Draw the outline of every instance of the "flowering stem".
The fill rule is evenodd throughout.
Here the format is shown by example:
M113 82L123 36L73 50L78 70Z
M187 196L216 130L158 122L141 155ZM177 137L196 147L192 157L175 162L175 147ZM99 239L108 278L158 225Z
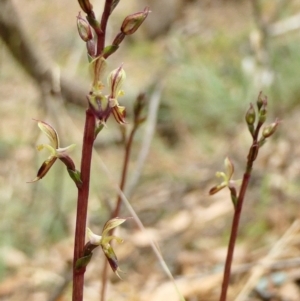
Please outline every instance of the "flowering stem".
M243 178L239 194L237 200L236 206L234 208L234 215L232 223L231 230L230 238L228 246L227 254L224 271L223 278L221 293L219 301L226 301L227 293L228 288L230 279L232 262L238 232L241 213L245 196L247 190L251 175L253 164L257 156L259 148L258 143L258 139L259 131L263 123L258 122L257 126L253 135L253 141L248 153L246 169Z
M236 207L235 208L234 215L232 223L231 232L228 248L224 271L223 281L222 286L221 295L219 300L222 301L226 301L227 291L229 284L230 277L231 273L231 268L234 250L238 231L241 212L245 195L247 189L251 174L252 164L254 162L250 162L252 163L247 167L248 172L244 174L241 188Z
M78 269L75 268L77 260L83 256L83 251L85 243L86 224L87 216L87 211L89 191L91 162L93 145L95 136L95 118L92 112L88 108L86 111L86 116L82 150L81 172L81 176L82 186L78 188L77 211L76 222L75 239L74 250L73 273L73 294L72 301L83 301L83 290L85 267Z
M120 184L120 191L124 191L125 186L127 177L128 166L131 150L133 139L139 124L135 124L130 134L127 142L125 146L125 152L124 157L122 174ZM100 299L101 301L105 301L106 290L107 286L107 278L108 266L108 262L105 260L102 272L102 282ZM118 216L120 211L122 200L121 196L119 193L118 195L115 208L111 215L111 218L114 218ZM112 233L113 235L113 230Z
M103 49L104 49L105 43L106 29L108 20L111 13L111 9L113 1L114 0L106 0L105 3L104 10L102 14L101 22L100 26L101 32L102 33L98 34L97 48L97 56L101 54Z

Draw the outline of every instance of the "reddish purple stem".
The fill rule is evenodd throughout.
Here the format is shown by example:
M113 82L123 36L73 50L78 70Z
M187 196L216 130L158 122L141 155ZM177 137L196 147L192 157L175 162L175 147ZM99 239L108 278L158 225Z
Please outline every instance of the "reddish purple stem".
M92 153L93 146L95 134L95 118L92 112L88 108L86 111L86 117L83 141L82 151L81 172L81 176L82 186L78 190L77 210L76 223L75 238L74 251L73 274L73 294L72 301L83 301L83 291L84 279L85 267L80 269L76 270L76 264L77 260L83 256L83 251L85 243L86 224L87 216L88 199L89 195L90 174Z

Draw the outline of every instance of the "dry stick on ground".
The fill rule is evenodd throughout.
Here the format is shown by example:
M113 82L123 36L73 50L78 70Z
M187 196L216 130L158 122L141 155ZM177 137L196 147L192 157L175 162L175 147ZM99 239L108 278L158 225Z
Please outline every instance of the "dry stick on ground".
M46 84L53 94L61 93L64 99L68 102L82 106L87 105L84 101L87 89L87 86L84 85L81 80L68 78L68 77L60 73L59 69L53 64L45 63L47 62L37 50L36 42L33 43L26 34L23 29L24 27L19 20L21 20L11 0L0 0L0 36L13 56L31 78L39 85Z

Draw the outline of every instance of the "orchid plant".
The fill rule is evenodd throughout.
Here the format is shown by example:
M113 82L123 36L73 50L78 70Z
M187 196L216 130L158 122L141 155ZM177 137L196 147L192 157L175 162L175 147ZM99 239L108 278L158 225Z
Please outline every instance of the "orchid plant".
M234 213L231 230L224 270L223 281L219 301L226 301L230 277L234 251L239 227L240 218L246 193L251 176L253 165L258 155L260 148L264 145L268 138L274 134L280 122L277 119L269 125L263 127L267 117L267 97L264 97L261 91L256 102L256 108L251 104L245 115L245 120L252 139L252 143L249 150L244 174L242 180L231 180L234 172L234 166L231 160L227 157L225 160L225 172L217 172L215 176L223 178L223 181L219 184L210 189L209 194L212 195L218 193L220 190L228 188L234 208ZM241 185L238 193L237 186Z
M44 121L36 120L39 128L49 138L49 144L42 144L37 146L38 150L46 149L50 151L50 155L43 163L39 169L36 176L31 182L36 182L44 178L57 159L64 163L69 174L75 183L78 190L73 269L73 301L82 301L85 270L92 256L92 251L100 245L108 262L118 277L120 271L117 258L110 242L114 239L118 242L123 242L120 238L113 235L113 230L127 220L118 217L121 199L118 194L115 208L110 219L105 224L101 235L95 235L87 226L87 211L89 194L91 159L92 161L92 150L95 139L104 127L111 115L121 127L126 125L126 108L119 104L119 99L123 94L122 85L126 77L122 64L116 69L110 72L107 78L107 84L108 92L105 92L104 76L108 64L107 60L109 56L116 52L125 37L134 33L146 19L150 11L147 6L143 11L132 14L125 18L118 33L111 44L106 45L106 27L110 16L120 0L105 0L104 10L100 21L98 21L90 0L78 0L80 7L87 16L83 17L80 12L77 17L77 26L80 37L86 44L88 59L92 77L90 90L86 97L87 106L82 149L81 165L79 170L75 169L75 164L71 158L70 151L74 149L74 144L64 148L60 147L58 134L53 126ZM141 115L145 104L144 95L139 95L134 106L134 125L128 139L124 138L125 150L120 190L123 191L126 180L128 165L133 137L138 127L146 119ZM104 274L102 286L105 287L107 270L104 269ZM84 241L87 230L88 242Z
M73 280L72 301L83 301L84 274L92 257L94 249L100 246L107 260L104 265L102 283L101 301L105 301L105 290L107 278L107 268L108 264L119 278L121 272L117 257L111 243L113 239L120 243L122 239L113 234L114 229L123 223L128 219L118 217L122 200L120 194L117 195L116 205L109 219L104 225L101 235L94 234L91 229L87 227L87 213L90 183L90 174L93 144L97 136L105 127L107 120L112 116L119 125L126 127L127 122L126 117L126 108L119 103L120 97L124 94L122 87L126 75L122 64L117 68L109 73L105 82L104 78L108 64L108 58L117 51L125 37L134 33L141 25L147 17L150 11L147 6L143 11L132 14L126 17L112 42L106 45L106 29L109 18L120 0L105 0L103 12L100 20L98 21L90 0L78 0L80 7L85 14L85 18L79 13L77 17L77 26L80 38L86 43L87 54L92 77L90 90L86 96L87 110L86 108L81 161L80 169L76 169L75 164L71 157L70 152L75 148L74 144L61 148L58 134L52 125L40 120L36 120L38 127L47 136L49 143L36 146L39 151L45 149L51 153L40 167L35 178L31 182L36 182L44 178L58 158L65 165L70 176L74 181L78 191L73 267ZM251 104L245 116L246 121L252 140L248 155L244 174L242 180L233 180L234 166L232 160L227 157L224 162L226 171L216 173L217 177L222 179L220 183L211 188L209 192L212 195L223 189L229 190L234 210L231 232L224 272L220 301L226 300L234 251L242 208L246 192L249 182L254 162L260 149L275 132L279 124L278 120L263 128L267 115L267 98L260 93L255 106ZM139 95L134 106L134 115L133 126L127 138L124 139L125 149L122 173L119 190L124 191L133 137L138 127L145 119L142 114L145 103L145 95ZM88 238L86 242L86 233Z

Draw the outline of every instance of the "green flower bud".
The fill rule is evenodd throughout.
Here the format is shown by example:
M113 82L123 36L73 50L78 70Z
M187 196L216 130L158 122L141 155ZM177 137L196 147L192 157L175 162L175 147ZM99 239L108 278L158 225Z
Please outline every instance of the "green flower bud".
M257 104L258 109L259 111L262 106L264 101L262 96L262 92L261 90L258 96L257 103Z
M254 108L251 102L250 105L250 106L246 113L245 118L246 121L248 125L253 125L255 123L256 115Z
M77 26L78 32L82 40L86 42L92 39L93 37L92 29L88 22L83 18L81 16L80 11L77 17Z
M262 125L266 120L267 116L267 108L266 110L267 104L267 99L265 98L264 102L261 107L259 111L259 121Z
M267 138L274 134L278 126L279 122L277 119L276 121L268 126L265 127L262 132L262 136L265 138Z
M132 14L126 17L123 22L121 28L121 32L126 35L130 35L134 33L137 30L147 17L149 13L150 12L149 7L146 7L143 12L137 12L139 13Z

